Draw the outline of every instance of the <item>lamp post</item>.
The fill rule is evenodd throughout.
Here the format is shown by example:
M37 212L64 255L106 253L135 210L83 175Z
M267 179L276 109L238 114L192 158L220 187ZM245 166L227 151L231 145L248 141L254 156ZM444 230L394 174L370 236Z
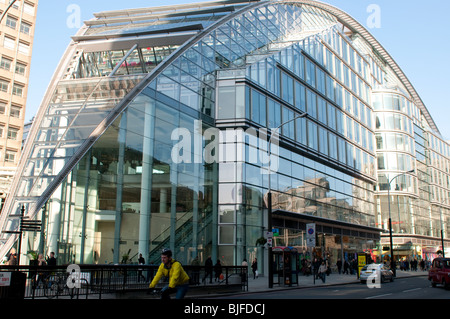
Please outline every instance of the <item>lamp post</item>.
M393 246L392 227L391 213L390 202L390 191L391 183L394 179L398 177L406 174L410 174L414 172L414 169L409 171L401 173L395 176L391 179L389 180L388 191L388 202L389 222L389 228L390 242L391 262L391 268L393 272L394 278L396 275L396 268L394 259Z
M440 205L440 216L441 232L440 230L441 236L442 253L442 257L445 258L444 238L443 227L442 211L442 207ZM441 204L441 205L448 201L449 198L446 198Z
M267 219L268 231L271 232L272 230L272 205L271 182L271 159L270 161L271 153L271 147L272 139L275 134L279 129L282 126L297 119L307 116L306 112L300 115L293 118L281 124L273 130L271 130L271 135L269 139L268 146L268 159L269 157L268 166L268 187L267 202L268 210ZM272 245L269 245L268 250L268 284L269 288L273 288L273 262Z
M12 0L6 9L0 17L0 23L8 11L14 4L16 1L17 0Z

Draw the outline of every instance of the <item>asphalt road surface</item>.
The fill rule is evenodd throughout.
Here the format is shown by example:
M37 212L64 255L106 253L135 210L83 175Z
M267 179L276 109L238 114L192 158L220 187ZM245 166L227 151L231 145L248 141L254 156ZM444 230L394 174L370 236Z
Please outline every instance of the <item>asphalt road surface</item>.
M438 285L437 287L433 288L425 276L421 277L398 278L391 282L382 283L379 288L375 287L371 288L366 284L359 283L325 287L323 286L308 288L281 290L270 292L248 293L226 297L227 296L223 296L219 299L257 299L261 300L268 299L368 299L422 299L450 299L450 290L445 290L442 286Z

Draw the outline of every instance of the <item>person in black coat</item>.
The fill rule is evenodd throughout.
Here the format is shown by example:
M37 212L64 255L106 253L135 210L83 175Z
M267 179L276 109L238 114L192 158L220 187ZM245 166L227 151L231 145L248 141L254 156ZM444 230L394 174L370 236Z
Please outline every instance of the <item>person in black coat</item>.
M222 273L222 266L219 259L218 261L217 259L217 263L214 266L215 277L215 281L220 281L220 276Z
M339 274L341 274L342 267L342 263L341 259L338 259L336 264L338 271Z
M254 277L254 279L258 278L257 271L258 266L257 264L257 260L255 257L254 261L253 261L251 266Z
M52 252L51 251L50 256L47 261L47 265L50 266L56 266L57 264L55 256L55 254L56 253Z
M205 275L203 281L204 282L208 276L209 274L210 278L210 283L212 283L212 277L213 263L210 255L206 260L205 263Z

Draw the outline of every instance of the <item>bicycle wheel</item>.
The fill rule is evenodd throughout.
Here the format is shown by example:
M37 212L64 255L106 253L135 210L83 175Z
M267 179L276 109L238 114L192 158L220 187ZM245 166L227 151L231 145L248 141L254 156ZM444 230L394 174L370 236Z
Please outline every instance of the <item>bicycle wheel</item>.
M59 286L57 282L52 280L49 280L44 283L45 285L44 290L44 294L47 298L51 299L58 295Z
M70 298L73 299L75 298L78 299L80 295L84 296L88 297L88 288L89 284L87 280L83 278L81 278L79 284L79 286L71 288L65 287L68 289Z

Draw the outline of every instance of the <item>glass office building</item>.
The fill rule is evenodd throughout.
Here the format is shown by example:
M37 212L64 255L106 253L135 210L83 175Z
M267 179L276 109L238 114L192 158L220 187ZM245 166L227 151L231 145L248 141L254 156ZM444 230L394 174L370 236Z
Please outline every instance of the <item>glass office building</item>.
M126 259L136 261L140 252L149 263L158 261L161 247L172 248L176 258L188 265L197 255L202 262L209 256L225 265L240 265L243 259L258 259L261 274L267 272L267 246L263 245L270 219L275 234L273 246L295 246L304 258L313 254L330 259L333 265L338 258L352 260L358 252L368 251L375 258L386 258L387 219L392 214L397 250L411 242L409 256L431 250L440 242L439 234L442 227L446 238L449 212L449 149L411 83L385 50L358 22L337 8L314 1L252 1L230 0L152 8L102 12L85 23L66 50L30 131L13 189L0 220L2 235L1 253L5 256L17 240L18 215L23 207L27 216L43 221L41 232L25 232L22 251L56 252L60 263L118 263ZM315 223L317 235L314 247L307 245L305 230L309 223ZM272 193L272 215L268 217L267 194ZM389 186L392 210L386 209Z

